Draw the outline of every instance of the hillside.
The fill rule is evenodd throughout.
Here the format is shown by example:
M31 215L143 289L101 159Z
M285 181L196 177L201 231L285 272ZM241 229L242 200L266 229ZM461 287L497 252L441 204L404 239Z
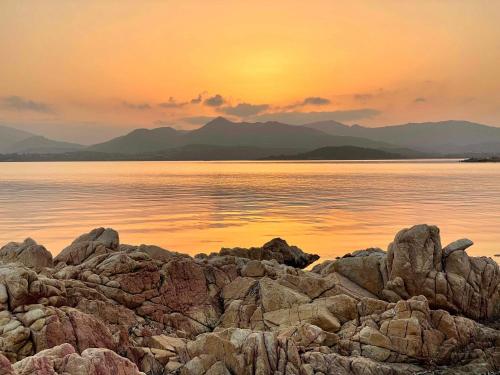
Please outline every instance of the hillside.
M342 146L338 147L324 147L317 149L308 152L290 155L277 155L266 158L273 160L376 160L399 159L405 159L406 157L400 154L374 149L364 148L353 146Z
M83 148L81 145L73 143L57 141L51 140L42 136L33 136L18 142L6 148L6 153L27 153L31 154L46 153L58 153L71 152L79 150Z
M330 135L318 130L300 126L289 125L276 122L256 123L236 123L220 117L215 119L198 129L187 132L181 132L171 128L143 129L136 130L128 134L94 146L90 146L87 150L92 151L127 154L133 154L158 151L182 146L199 144L217 146L272 148L279 148L292 149L297 152L304 151L326 146L334 146L351 145L355 146L390 150L397 147L389 143L350 136L338 136ZM407 150L410 154L413 150Z
M140 153L135 154L129 153L114 153L84 150L61 153L14 154L0 154L0 162L24 162L47 161L184 161L182 160L199 161L234 160L257 160L272 156L277 153L282 154L297 154L297 149L262 148L241 146L188 145L159 151Z
M150 129L137 129L125 135L113 139L109 141L87 147L87 151L130 154L135 154L158 151L178 146L182 144L181 139L183 133L176 130L170 127L160 127L162 128Z
M331 135L342 136L352 136L365 138L375 141L382 141L403 147L411 148L419 151L445 154L460 153L479 153L483 152L492 153L500 151L500 128L464 121L450 121L419 123L411 123L400 125L370 128L357 125L349 126L332 121L305 124L309 128L323 131Z
M142 158L154 160L194 160L192 161L200 160L204 161L217 160L254 160L268 157L276 152L281 152L285 154L292 154L296 152L296 150L290 149L276 149L242 146L230 146L202 145L193 144L167 150L161 152L144 154L140 155Z
M56 141L9 127L0 126L0 154L29 153L43 154L58 153L69 153L75 151L85 151L95 155L108 154L127 159L124 155L141 155L159 153L162 160L171 157L179 160L186 155L187 160L211 158L221 160L227 155L239 160L281 155L282 149L287 154L300 154L326 147L351 146L385 152L411 158L488 156L500 153L500 128L463 121L449 121L430 123L413 123L401 125L372 128L357 125L349 126L333 121L311 123L304 126L289 125L277 122L254 123L244 122L233 122L219 116L200 128L189 131L182 131L169 127L164 127L153 129L137 129L127 134L96 145L85 147L72 143ZM208 146L224 146L232 149L213 148L209 150Z
M0 154L12 154L17 153L21 154L26 153L59 153L76 151L82 148L83 146L73 143L52 140L42 136L37 135L17 129L4 126L0 126Z
M34 136L34 134L13 128L5 126L0 126L0 153L5 153L8 148L14 144L21 141Z

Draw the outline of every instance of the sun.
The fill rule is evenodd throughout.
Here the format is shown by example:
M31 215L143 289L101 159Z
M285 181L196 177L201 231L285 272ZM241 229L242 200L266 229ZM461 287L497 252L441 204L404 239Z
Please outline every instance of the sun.
M299 81L303 78L298 68L300 57L294 52L281 49L274 49L270 48L256 51L242 53L234 56L228 61L225 71L228 73L225 80L241 92L245 92L245 98L258 101L282 99L296 96L297 91L300 87Z

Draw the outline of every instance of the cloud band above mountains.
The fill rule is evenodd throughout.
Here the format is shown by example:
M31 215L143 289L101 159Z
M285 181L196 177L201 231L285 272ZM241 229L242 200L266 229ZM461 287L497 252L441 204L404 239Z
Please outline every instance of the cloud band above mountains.
M262 114L252 117L252 120L264 122L267 121L274 121L297 125L315 122L332 120L342 122L350 122L373 117L382 113L378 110L370 108L361 108L361 109L329 111L302 112L294 111L287 111Z
M20 111L28 111L49 114L54 112L52 108L48 104L28 99L23 97L17 96L9 96L7 97L0 98L0 107L9 110Z
M257 115L267 110L270 106L267 104L260 104L258 105L246 103L240 103L234 106L230 106L221 108L220 111L226 114L241 117L245 117Z

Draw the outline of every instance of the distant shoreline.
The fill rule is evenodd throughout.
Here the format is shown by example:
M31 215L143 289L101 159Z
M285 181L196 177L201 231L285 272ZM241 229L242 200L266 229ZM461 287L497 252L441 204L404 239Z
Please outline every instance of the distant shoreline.
M0 160L0 164L17 163L72 163L79 162L83 163L88 162L222 162L251 162L274 163L279 163L294 162L298 163L305 162L316 162L320 163L335 162L344 162L348 163L352 162L395 163L406 162L411 163L424 162L433 162L440 163L450 162L454 163L471 162L458 158L450 158L445 157L441 158L411 158L389 159L182 159L175 160L167 159L34 159L26 158L18 159Z
M0 154L0 162L44 162L107 161L365 161L369 160L378 161L401 160L405 161L416 160L438 160L463 159L465 155L438 155L434 154L408 155L397 150L383 150L353 146L332 146L322 147L307 151L302 151L281 149L259 148L244 146L223 146L201 145L191 145L185 147L154 152L134 153L120 153L87 151L56 153L22 153Z
M461 162L472 163L496 163L500 162L500 157L498 156L493 156L495 157L477 158L469 158L461 161Z

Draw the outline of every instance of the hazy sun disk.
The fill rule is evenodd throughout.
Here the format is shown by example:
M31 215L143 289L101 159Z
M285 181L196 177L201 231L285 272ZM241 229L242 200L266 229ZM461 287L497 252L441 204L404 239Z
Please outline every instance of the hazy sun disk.
M304 74L304 69L307 65L304 58L299 50L295 51L278 46L262 49L257 48L250 51L244 48L228 56L219 66L212 66L213 72L218 72L217 76L223 79L219 81L220 90L230 96L233 100L246 101L258 104L287 100L292 100L303 95L303 87L310 78L307 74Z

